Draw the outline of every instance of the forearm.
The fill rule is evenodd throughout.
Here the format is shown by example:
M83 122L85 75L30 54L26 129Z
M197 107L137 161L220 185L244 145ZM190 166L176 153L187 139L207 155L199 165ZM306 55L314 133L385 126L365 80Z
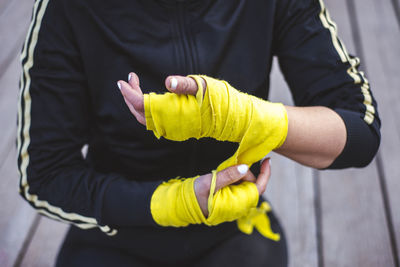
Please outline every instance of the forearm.
M368 124L362 111L337 107L333 110L324 106L294 107L287 107L280 109L284 114L272 112L274 104L267 101L261 104L258 100L254 100L261 106L256 108L257 112L260 116L256 118L252 116L252 121L254 128L250 130L254 135L269 144L269 148L264 149L259 146L260 152L263 156L269 152L271 148L277 152L305 165L317 168L341 169L351 167L364 167L371 162L379 146L380 137L379 132L379 119ZM132 112L139 121L145 121L143 95L138 95L134 92L141 89L127 90L128 84L121 81L125 99ZM198 87L195 81L187 77L173 76L180 81L177 88L168 87L171 81L167 79L166 84L167 88L174 93L196 95ZM243 123L244 114L252 114L251 111L233 109L239 115L231 115L237 119L228 124L230 128L238 130L237 138L232 139L228 136L229 141L236 142L243 142L244 132L242 127L251 124ZM272 137L268 131L275 134L279 142L274 144L265 139ZM216 114L225 114L228 110L220 110L210 109ZM228 103L231 101L225 101L228 97L223 97L215 102ZM247 141L254 143L254 137L247 135ZM288 124L281 123L283 117L288 118ZM221 136L211 136L206 132L207 137L213 137L219 140ZM170 125L174 131L179 126ZM192 115L183 121L190 121ZM196 129L192 124L188 129ZM210 86L218 91L217 86ZM169 103L173 102L163 100L162 102ZM190 112L186 106L184 110ZM224 121L221 125L228 125ZM175 110L177 105L170 109ZM176 131L180 134L185 131ZM243 95L243 100L248 98ZM245 101L241 104L246 106ZM232 88L228 90L236 91ZM219 103L214 106L219 107ZM356 109L357 104L353 104ZM275 124L276 129L272 129Z
M340 116L334 111L329 108L320 106L310 107L299 107L285 106L287 111L288 119L288 133L285 142L280 148L275 150L278 153L305 165L316 168L325 168L331 165L334 160L340 155L346 143L346 127Z

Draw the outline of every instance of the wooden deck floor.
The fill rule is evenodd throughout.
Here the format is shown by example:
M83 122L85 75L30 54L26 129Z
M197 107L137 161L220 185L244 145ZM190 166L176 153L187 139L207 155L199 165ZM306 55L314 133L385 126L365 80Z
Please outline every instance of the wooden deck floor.
M324 0L332 17L338 26L340 36L350 53L358 55L362 62L362 67L370 81L373 93L378 102L380 115L383 123L381 147L375 161L364 169L352 169L344 171L319 171L304 167L284 158L274 154L272 178L266 193L285 228L289 244L290 266L365 266L399 267L400 243L400 107L400 53L400 0ZM67 226L40 216L16 194L18 182L16 167L16 154L15 150L17 86L20 73L18 58L18 54L28 26L33 0L2 0L0 4L0 157L0 266L52 266ZM272 85L271 100L291 104L291 99L287 87L275 64L271 79Z

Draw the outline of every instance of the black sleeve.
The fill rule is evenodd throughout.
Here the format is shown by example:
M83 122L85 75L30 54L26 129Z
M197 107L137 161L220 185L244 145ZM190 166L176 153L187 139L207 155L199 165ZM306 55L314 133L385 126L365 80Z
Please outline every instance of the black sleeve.
M62 1L36 0L34 8L32 22L21 56L23 71L20 83L20 95L18 121L18 165L20 176L20 194L38 211L52 218L68 222L84 229L99 227L103 231L109 234L115 234L118 227L126 227L138 225L155 225L149 209L151 195L160 182L141 183L129 180L118 174L106 174L95 171L84 159L81 152L83 145L88 143L91 123L90 104L85 76L80 58L79 51L74 42L73 35L63 11Z
M275 21L274 44L274 52L278 57L281 70L292 92L295 104L299 106L325 106L331 108L339 114L345 123L347 131L347 140L343 151L329 168L336 169L350 167L362 167L368 165L372 160L378 149L380 141L380 121L377 110L377 105L372 95L369 84L363 73L357 69L360 63L359 59L348 54L343 44L338 37L335 23L331 20L322 0L285 0L278 1Z

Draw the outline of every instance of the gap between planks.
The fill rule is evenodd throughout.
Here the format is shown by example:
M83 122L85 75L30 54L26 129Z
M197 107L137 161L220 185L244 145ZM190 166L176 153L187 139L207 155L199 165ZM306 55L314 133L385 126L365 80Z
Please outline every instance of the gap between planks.
M320 181L319 172L315 170L314 169L312 173L313 177L314 199L315 220L316 230L317 255L318 256L317 260L318 264L319 267L324 267L324 258L323 241L324 243L323 234L322 215L321 204L320 185Z
M400 0L392 0L392 3L394 11L396 15L397 21L400 28Z
M37 230L41 219L40 215L36 214L34 218L33 222L26 237L20 250L17 256L16 260L14 264L14 267L18 267L21 266L22 261L24 258L25 254L27 251L36 231Z

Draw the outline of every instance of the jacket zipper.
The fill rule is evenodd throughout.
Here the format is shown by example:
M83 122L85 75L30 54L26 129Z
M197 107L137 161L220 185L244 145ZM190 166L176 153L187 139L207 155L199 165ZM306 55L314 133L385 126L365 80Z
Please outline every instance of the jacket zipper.
M186 23L187 23L185 15L186 15L185 10L185 2L178 2L177 5L176 19L176 23L178 27L178 34L183 54L183 58L181 58L182 66L183 66L182 73L188 73L192 74L196 72L195 52L193 49L192 41L189 30L187 28Z
M192 41L189 29L187 29L186 21L185 4L184 2L177 2L176 15L176 22L178 30L178 37L181 48L183 53L178 53L179 60L181 63L181 68L182 66L181 73L184 74L197 74L197 70L195 58L195 52L193 49ZM197 142L193 142L191 151L190 164L190 168L194 174L197 167L197 154L198 146Z

